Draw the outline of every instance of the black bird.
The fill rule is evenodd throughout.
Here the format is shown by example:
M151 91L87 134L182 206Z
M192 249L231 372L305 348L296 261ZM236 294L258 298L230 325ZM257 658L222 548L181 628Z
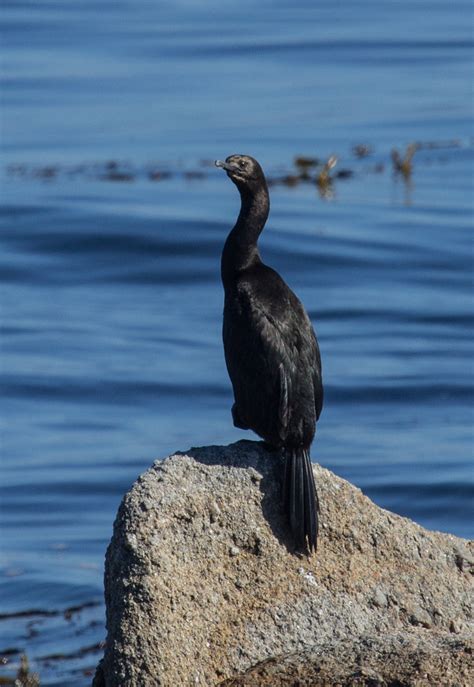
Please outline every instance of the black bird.
M309 451L323 404L323 393L320 352L315 334L308 316L300 301L277 272L262 262L256 243L269 215L269 194L264 174L258 162L250 156L232 155L224 161L214 163L225 170L240 192L241 208L237 221L226 240L222 255L221 273L225 294L223 336L226 364L233 387L235 402L232 408L234 426L244 429L251 429L273 447L282 450L285 460L283 483L283 498L297 551L310 552L316 549L318 530L318 502Z

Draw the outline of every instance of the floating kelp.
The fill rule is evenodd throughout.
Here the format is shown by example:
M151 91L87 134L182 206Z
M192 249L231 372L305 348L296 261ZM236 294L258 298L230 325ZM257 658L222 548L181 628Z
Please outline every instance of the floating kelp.
M352 151L353 155L357 158L364 158L370 156L373 152L373 148L369 145L361 144L357 144L352 147Z
M391 160L391 166L395 176L400 176L406 181L410 179L413 171L413 158L417 151L458 149L464 147L474 147L474 140L464 142L456 139L437 141L416 141L409 144L404 151L394 147L386 160L378 159L369 166L364 165L363 161L374 155L374 148L365 142L351 146L352 164L334 171L339 156L333 155L326 160L315 154L301 154L294 156L291 166L282 168L278 174L267 169L267 180L269 187L278 185L293 188L301 184L316 185L322 197L326 199L333 197L332 187L337 180L348 180L361 173L366 177L371 174L381 174L385 172L388 160ZM111 183L152 182L160 182L171 178L192 181L202 181L214 174L214 162L209 159L202 159L197 162L195 168L183 169L182 162L154 161L139 165L116 159L112 159L105 162L96 162L67 165L62 164L30 165L23 163L12 163L5 168L6 174L10 177L18 179L36 179L50 183L65 177L72 179L84 178L90 181L98 180ZM424 156L424 164L443 164L445 159Z
M152 181L156 182L157 181L161 181L169 178L172 176L170 172L161 170L150 170L148 173L148 178Z
M355 172L351 169L344 168L339 170L334 174L334 178L341 179L348 179L355 175L354 174Z
M418 150L419 146L417 143L412 143L407 146L403 158L401 154L397 149L392 149L391 156L393 168L395 174L401 174L406 179L410 178L412 171L412 160L416 151Z
M336 166L338 159L335 155L331 155L324 164L316 177L316 184L319 190L321 198L328 199L333 197L333 191L332 186L333 182L333 178L330 171Z
M281 180L281 183L289 187L293 187L297 185L304 179L309 179L309 176L291 175L292 174L284 176Z
M120 182L130 182L135 179L135 175L130 171L125 170L121 168L119 162L111 161L106 164L106 168L105 173L101 178L102 180Z
M319 165L320 161L319 162L318 158L312 157L298 156L294 158L294 163L299 172L299 177L302 179L309 179L310 177L309 170Z
M16 687L40 687L40 683L39 676L35 673L31 673L29 669L29 662L27 657L24 653L20 658L20 663L16 677L10 677L0 676L0 685Z

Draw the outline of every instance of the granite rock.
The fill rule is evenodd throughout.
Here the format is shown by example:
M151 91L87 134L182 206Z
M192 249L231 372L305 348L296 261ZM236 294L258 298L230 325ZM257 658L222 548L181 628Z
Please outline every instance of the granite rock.
M105 587L108 633L104 655L94 679L95 687L254 685L467 685L473 684L470 595L472 588L473 558L471 543L454 536L426 530L411 521L378 507L354 486L318 465L313 466L321 504L319 550L311 556L295 555L280 500L281 457L258 442L242 441L228 446L195 448L157 462L135 482L120 506L106 558Z

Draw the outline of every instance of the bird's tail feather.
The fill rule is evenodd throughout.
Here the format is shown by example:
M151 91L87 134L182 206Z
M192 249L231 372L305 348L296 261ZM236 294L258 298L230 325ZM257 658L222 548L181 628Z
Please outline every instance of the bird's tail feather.
M291 530L298 550L310 552L317 549L318 524L318 516L319 506L310 456L307 449L297 448L285 450L285 472L283 486L283 496Z

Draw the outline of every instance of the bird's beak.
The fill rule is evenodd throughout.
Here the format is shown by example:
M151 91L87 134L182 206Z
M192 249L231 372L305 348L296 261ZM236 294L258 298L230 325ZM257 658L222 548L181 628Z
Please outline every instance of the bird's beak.
M215 162L215 166L223 169L227 171L237 171L238 167L236 166L221 160L216 160Z

